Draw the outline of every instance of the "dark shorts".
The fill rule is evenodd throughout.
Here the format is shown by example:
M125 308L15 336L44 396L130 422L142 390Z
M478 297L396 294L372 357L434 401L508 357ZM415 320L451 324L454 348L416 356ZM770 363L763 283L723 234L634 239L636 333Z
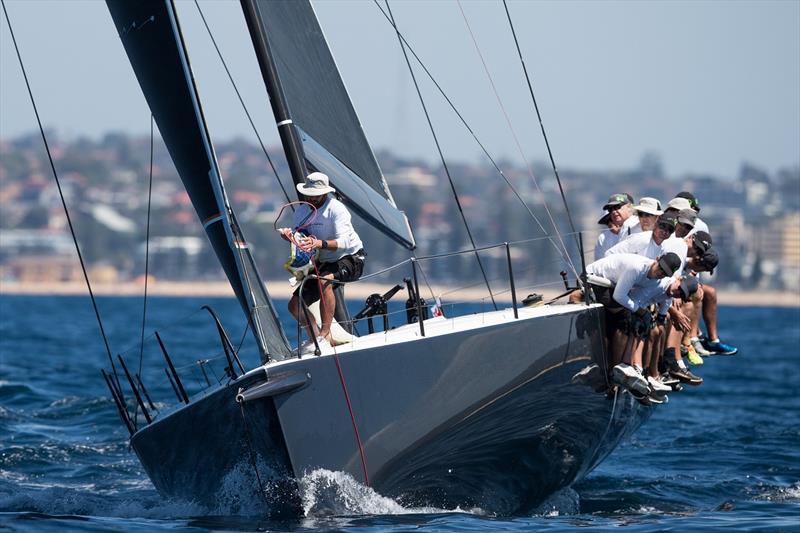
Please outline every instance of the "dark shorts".
M615 330L627 331L630 320L630 312L615 300L613 298L613 287L610 288L597 286L592 286L597 302L604 305L607 331L610 335Z
M318 273L319 277L323 277L332 273L334 279L344 282L351 282L360 278L363 272L365 253L362 249L352 255L347 255L334 262L327 262L318 264ZM320 299L320 294L319 290L320 282L315 279L308 279L305 283L303 290L303 299L307 306ZM300 287L295 290L295 294L299 293Z

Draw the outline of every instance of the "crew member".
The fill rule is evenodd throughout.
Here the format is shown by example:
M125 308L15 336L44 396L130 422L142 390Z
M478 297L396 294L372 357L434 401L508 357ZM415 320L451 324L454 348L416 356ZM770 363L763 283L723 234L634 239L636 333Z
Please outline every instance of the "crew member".
M340 201L329 194L336 191L329 184L328 176L318 171L306 176L305 182L296 186L306 202L294 212L293 229L302 227L306 236L300 238L299 246L306 251L319 250L316 265L318 280L308 279L303 286L303 300L308 305L320 299L321 326L319 330L314 320L307 324L304 313L300 308L298 299L300 287L293 294L289 303L289 311L306 329L311 340L316 337L321 350L328 347L331 340L331 325L336 303L331 280L349 282L357 280L362 275L365 256L361 239L353 228L349 211ZM310 340L300 346L300 354L314 351L314 341ZM279 232L284 239L290 242L293 232L292 228L279 228Z

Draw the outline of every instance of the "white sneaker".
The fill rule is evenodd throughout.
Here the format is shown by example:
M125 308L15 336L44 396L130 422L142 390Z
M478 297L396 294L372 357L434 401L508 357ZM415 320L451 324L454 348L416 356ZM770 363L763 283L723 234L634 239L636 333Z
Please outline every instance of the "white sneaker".
M621 362L612 369L612 376L614 381L622 386L635 391L643 395L647 395L651 392L647 381L642 374L640 370L633 366Z
M665 384L658 379L648 376L647 381L652 391L659 394L664 394L672 391L672 387Z

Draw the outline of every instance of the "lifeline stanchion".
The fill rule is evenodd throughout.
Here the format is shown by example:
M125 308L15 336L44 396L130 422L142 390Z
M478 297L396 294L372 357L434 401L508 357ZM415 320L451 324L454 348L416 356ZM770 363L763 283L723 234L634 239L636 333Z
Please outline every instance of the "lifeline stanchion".
M512 302L514 315L515 318L519 318L517 300L513 273L511 259L510 250L510 246L508 242L505 242L506 253L510 286L512 298Z

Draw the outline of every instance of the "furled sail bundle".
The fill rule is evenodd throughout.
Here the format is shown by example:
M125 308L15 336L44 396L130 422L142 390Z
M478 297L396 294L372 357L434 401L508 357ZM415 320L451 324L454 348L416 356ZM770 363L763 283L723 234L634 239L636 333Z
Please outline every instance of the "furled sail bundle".
M174 7L170 0L131 1L121 0L108 0L107 4L131 64L172 159L212 246L249 321L265 361L270 357L280 360L289 355L290 350L273 305L256 269L253 258L227 199L206 125Z

